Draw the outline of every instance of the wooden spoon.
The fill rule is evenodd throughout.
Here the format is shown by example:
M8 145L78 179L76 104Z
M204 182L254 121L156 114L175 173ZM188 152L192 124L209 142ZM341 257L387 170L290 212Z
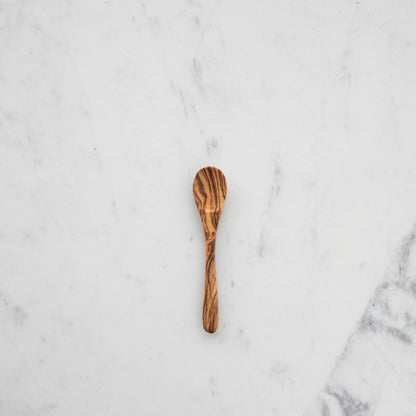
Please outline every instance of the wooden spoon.
M206 256L205 279L203 307L203 326L206 331L210 333L214 333L218 326L218 301L216 275L215 260L215 247L217 227L225 200L227 191L227 186L224 174L218 169L214 167L205 167L198 171L193 182L193 192L196 203L202 222L204 230L206 247Z

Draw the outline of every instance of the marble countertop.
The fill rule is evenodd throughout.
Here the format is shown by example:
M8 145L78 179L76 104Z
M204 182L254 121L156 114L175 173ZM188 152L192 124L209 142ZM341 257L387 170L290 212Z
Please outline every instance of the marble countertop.
M416 69L416 3L410 0L294 1L222 1L6 0L0 6L0 225L0 416L155 416L270 415L293 416L412 416L416 414ZM202 302L205 254L202 228L191 190L196 170L209 165L220 167L228 181L228 192L217 236L217 267L220 319L218 331L211 336L202 329Z

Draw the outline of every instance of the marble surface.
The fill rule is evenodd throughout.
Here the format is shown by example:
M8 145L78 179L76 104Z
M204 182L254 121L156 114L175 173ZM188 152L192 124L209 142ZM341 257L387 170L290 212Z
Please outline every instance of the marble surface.
M5 0L0 3L0 253L0 416L155 415L411 416L416 414L416 86L416 3L410 0L296 1L220 1ZM217 166L227 175L228 193L217 236L217 267L220 315L219 330L213 335L203 332L201 319L204 258L203 232L192 194L192 181L197 169L209 165Z

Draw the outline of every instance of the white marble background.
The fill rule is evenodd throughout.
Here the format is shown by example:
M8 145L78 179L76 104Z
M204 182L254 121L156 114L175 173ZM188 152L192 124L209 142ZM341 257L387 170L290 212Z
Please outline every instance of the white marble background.
M0 416L127 416L284 415L410 416L416 414L416 155L416 3L411 0L220 1L6 0L0 1ZM195 171L208 164L221 168L228 179L228 194L217 238L217 268L221 322L216 335L205 334L201 321L204 257L203 232L191 192Z

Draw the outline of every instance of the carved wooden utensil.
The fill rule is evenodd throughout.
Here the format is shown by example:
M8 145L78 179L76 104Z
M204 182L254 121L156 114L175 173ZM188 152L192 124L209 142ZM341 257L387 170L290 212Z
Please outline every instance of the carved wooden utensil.
M215 262L215 247L217 227L225 200L227 191L227 186L224 174L218 169L214 167L205 167L198 171L193 182L193 192L196 203L202 222L204 230L206 247L206 258L205 279L203 309L203 326L206 331L210 333L215 332L218 326L218 303L216 273Z

